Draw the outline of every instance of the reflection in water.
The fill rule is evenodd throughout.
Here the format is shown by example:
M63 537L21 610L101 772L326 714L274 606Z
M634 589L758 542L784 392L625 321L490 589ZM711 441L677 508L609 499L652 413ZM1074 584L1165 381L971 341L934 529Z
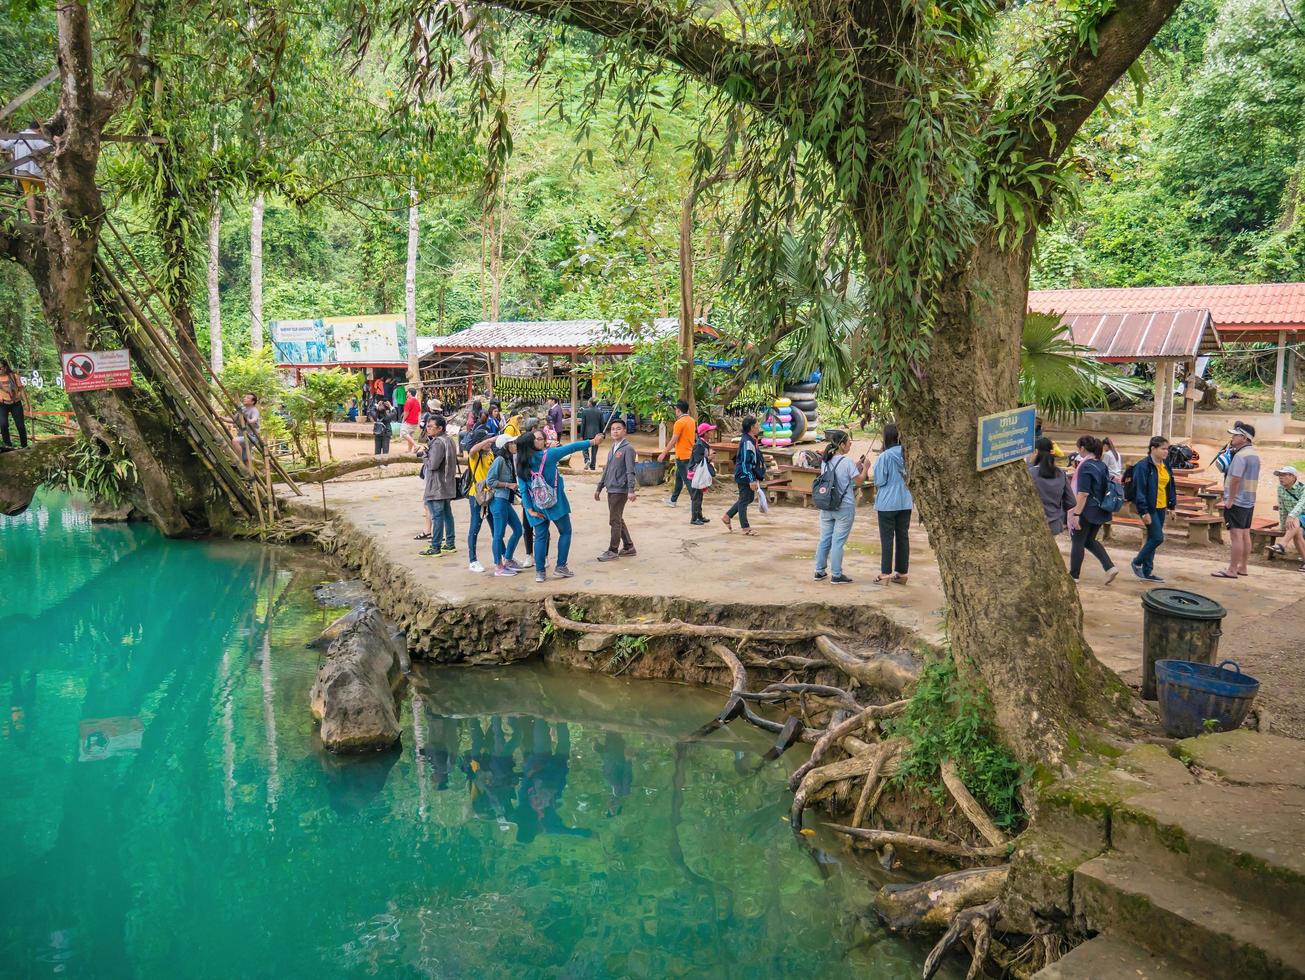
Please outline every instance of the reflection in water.
M749 730L726 728L697 743L684 740L719 708L719 698L699 691L521 666L500 670L432 669L416 672L400 749L349 760L322 752L305 705L319 655L303 645L335 616L313 603L309 589L329 574L319 557L225 542L169 543L145 528L93 528L60 498L46 498L15 523L0 523L0 596L32 598L0 608L6 648L0 695L9 698L0 741L0 841L0 972L29 975L173 977L334 976L525 977L858 975L891 978L918 975L920 951L886 937L861 914L869 898L864 869L834 863L824 878L783 820L787 760L756 768L770 740ZM34 580L56 586L33 596L25 585Z

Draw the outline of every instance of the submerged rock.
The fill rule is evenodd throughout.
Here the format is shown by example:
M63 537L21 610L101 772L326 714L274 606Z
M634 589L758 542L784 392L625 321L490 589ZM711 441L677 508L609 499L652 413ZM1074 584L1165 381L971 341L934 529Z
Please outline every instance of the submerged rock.
M360 578L325 583L314 588L313 593L315 600L321 605L327 607L353 607L372 598L371 590Z
M366 603L343 618L350 620L330 643L326 661L319 671L310 693L310 707L313 717L321 722L320 735L326 748L334 752L380 751L397 744L401 731L395 694L403 687L408 659L402 635L385 620L374 604Z

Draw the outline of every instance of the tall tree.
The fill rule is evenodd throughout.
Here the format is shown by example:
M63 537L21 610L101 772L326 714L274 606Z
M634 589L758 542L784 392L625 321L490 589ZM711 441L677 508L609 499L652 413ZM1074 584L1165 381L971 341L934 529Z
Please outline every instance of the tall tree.
M1083 637L1081 606L1021 465L976 472L973 456L977 418L1016 406L1029 265L1037 227L1061 187L1065 151L1091 112L1147 46L1178 0L1122 0L1082 5L1010 5L994 0L905 5L886 0L787 2L752 7L688 7L651 0L489 0L478 37L489 51L502 37L521 38L535 63L545 64L558 35L548 32L503 33L494 17L519 15L588 33L598 39L588 93L591 112L606 97L627 108L636 127L658 94L657 80L666 70L715 90L715 120L743 118L727 148L742 174L748 197L741 211L737 271L764 305L781 236L794 233L811 251L841 251L864 276L863 332L856 343L891 396L904 434L911 485L940 562L953 654L966 674L984 681L1009 744L1025 759L1060 764L1086 726L1110 724L1132 705L1122 684L1096 660ZM386 15L388 24L442 38L441 72L452 68L462 25L447 5L398 0L357 9L364 29ZM700 175L715 164L706 138L696 150ZM480 102L501 126L491 85ZM416 67L417 83L440 74ZM499 139L495 161L507 155L507 141Z
M250 238L250 328L251 350L259 350L263 345L263 225L265 209L265 194L260 190L255 194L251 207Z
M408 357L408 381L412 386L420 383L417 344L416 317L416 282L419 234L419 218L417 190L415 180L410 181L408 192L408 216L407 257L405 273L405 326Z

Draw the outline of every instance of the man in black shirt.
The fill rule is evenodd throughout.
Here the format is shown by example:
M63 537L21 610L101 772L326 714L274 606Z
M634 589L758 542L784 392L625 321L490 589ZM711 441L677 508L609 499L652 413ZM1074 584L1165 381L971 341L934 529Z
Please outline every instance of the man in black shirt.
M604 431L604 420L602 411L598 408L596 400L591 398L586 407L580 412L580 437L585 440L591 440ZM585 467L590 470L595 470L598 451L597 445L592 445L584 450Z

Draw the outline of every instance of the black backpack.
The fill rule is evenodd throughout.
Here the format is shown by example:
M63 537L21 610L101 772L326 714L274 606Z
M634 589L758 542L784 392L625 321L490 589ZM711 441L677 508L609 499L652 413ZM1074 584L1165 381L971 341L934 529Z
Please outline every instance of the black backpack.
M822 466L821 471L813 484L811 498L814 505L817 509L827 511L838 511L845 497L845 490L839 487L833 467L827 463Z

